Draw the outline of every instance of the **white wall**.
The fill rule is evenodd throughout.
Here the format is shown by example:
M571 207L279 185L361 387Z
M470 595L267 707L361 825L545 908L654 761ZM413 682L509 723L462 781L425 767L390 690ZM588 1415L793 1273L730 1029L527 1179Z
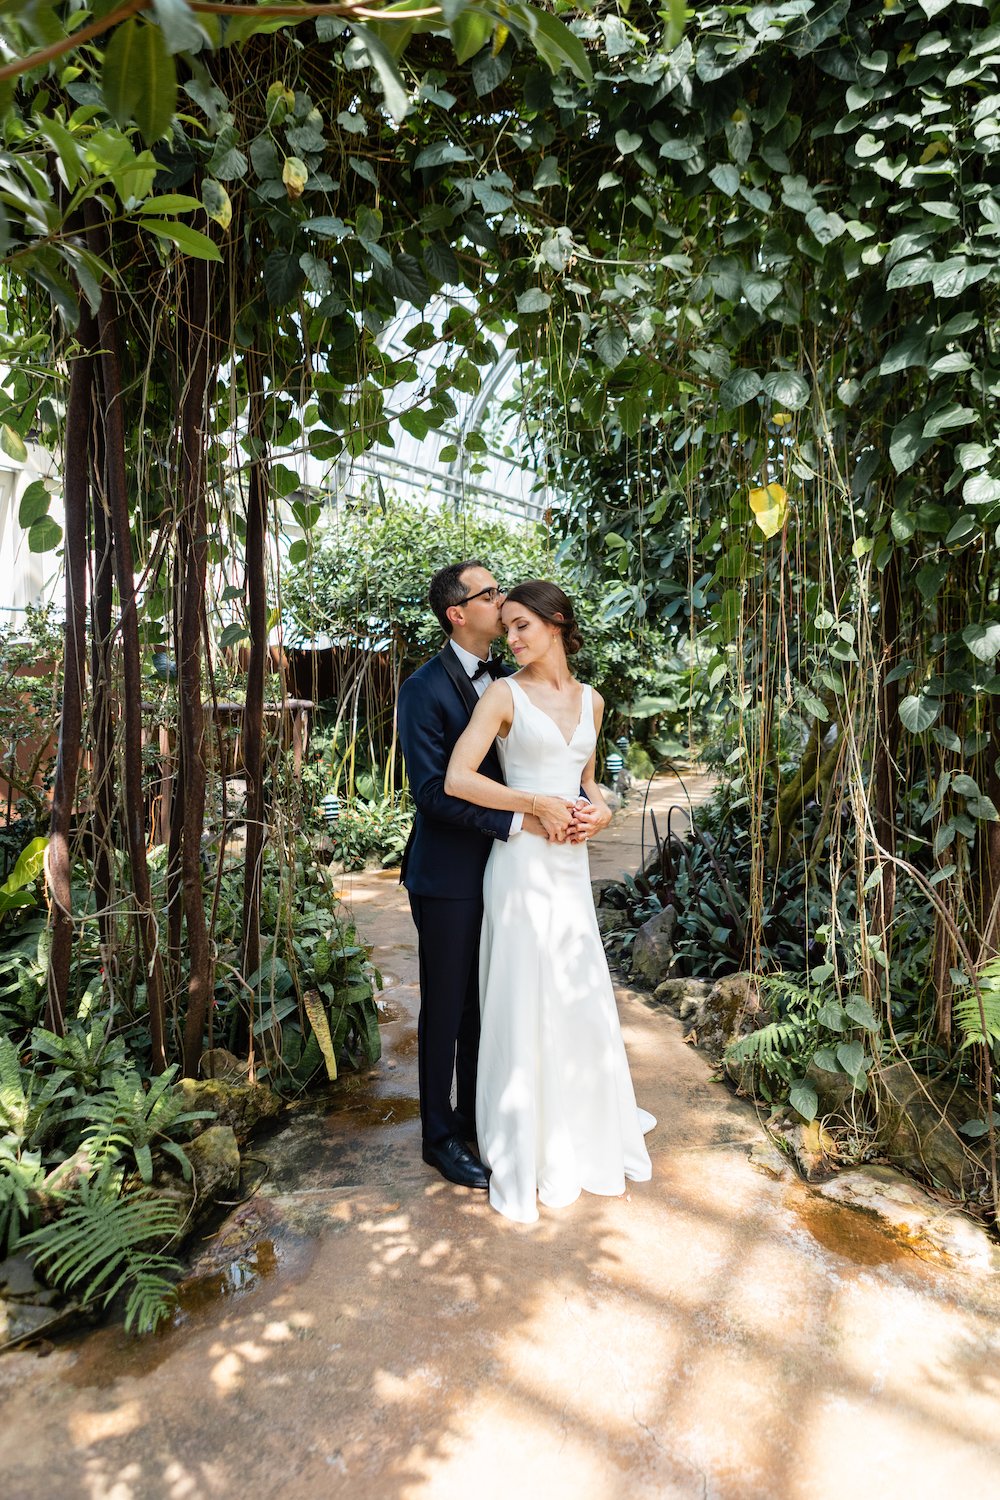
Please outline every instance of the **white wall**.
M27 535L18 522L18 510L21 497L29 484L38 478L56 479L54 456L36 445L28 445L28 458L22 465L4 456L0 459L0 622L7 623L20 617L28 604L40 604L58 597L62 575L62 552L30 553L27 543ZM61 527L65 521L61 494L53 493L49 513Z

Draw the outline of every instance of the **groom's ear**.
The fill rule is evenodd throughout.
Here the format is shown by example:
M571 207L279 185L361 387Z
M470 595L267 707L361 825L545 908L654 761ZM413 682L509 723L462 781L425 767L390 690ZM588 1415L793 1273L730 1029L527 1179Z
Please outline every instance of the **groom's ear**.
M460 626L464 624L464 611L460 605L454 605L447 608L445 612L446 616L451 622L453 626L458 625Z

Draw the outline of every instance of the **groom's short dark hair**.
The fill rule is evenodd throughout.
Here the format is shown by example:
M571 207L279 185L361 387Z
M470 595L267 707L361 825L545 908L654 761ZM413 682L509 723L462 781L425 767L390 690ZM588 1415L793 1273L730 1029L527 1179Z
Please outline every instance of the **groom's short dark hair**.
M429 586L428 599L430 606L446 635L451 637L453 629L452 623L447 616L447 610L463 601L468 592L461 582L461 575L470 568L486 568L486 564L478 559L471 559L458 563L449 565L439 570L432 578Z

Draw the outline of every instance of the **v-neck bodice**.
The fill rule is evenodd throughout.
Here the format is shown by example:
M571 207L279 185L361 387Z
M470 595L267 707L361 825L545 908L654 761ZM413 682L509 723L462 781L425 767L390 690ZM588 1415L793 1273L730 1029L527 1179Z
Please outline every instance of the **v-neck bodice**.
M579 719L568 742L554 719L531 700L514 678L506 678L511 688L514 710L512 724L506 739L497 741L506 783L511 787L574 798L578 795L582 773L595 748L596 740L593 719L591 687L583 684Z

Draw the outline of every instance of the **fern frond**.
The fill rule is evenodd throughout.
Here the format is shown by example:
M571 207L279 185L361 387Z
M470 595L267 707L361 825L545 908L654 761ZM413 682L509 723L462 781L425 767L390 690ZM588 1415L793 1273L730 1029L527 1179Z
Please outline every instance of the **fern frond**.
M125 1331L134 1329L141 1334L153 1331L161 1321L169 1316L177 1299L176 1284L156 1268L161 1258L165 1267L174 1268L167 1258L149 1257L144 1268L134 1273L134 1284L127 1300L125 1315Z
M132 1319L143 1325L166 1314L155 1312L156 1299L165 1300L162 1284L155 1296L154 1281L166 1282L165 1271L178 1272L179 1264L163 1253L163 1246L176 1236L180 1224L176 1207L166 1200L135 1195L123 1197L112 1196L120 1177L104 1172L91 1182L82 1184L80 1199L70 1204L59 1218L25 1236L23 1243L50 1281L61 1290L78 1295L84 1304L99 1302L105 1307L126 1284L138 1287L140 1278L146 1278Z
M769 1023L763 1027L731 1043L726 1049L726 1060L737 1063L758 1062L768 1065L779 1061L803 1040L804 1033L802 1025L792 1020L783 1020Z
M953 1002L953 1013L955 1021L962 1035L964 1045L985 1044L1000 1040L1000 968L997 975L998 984L991 983L987 968L999 968L996 964L984 968L982 979L988 981L981 984L982 1012L980 1008L980 1001L973 986L956 993Z

